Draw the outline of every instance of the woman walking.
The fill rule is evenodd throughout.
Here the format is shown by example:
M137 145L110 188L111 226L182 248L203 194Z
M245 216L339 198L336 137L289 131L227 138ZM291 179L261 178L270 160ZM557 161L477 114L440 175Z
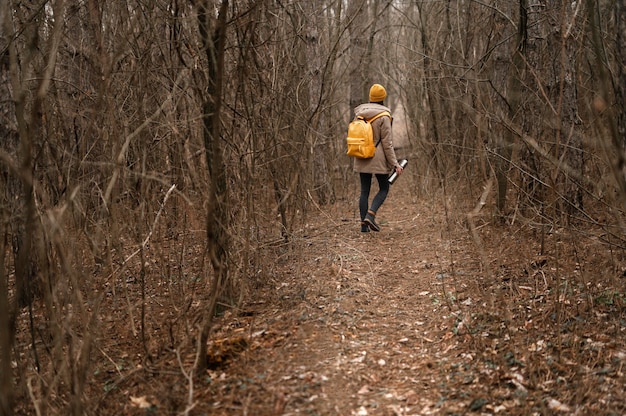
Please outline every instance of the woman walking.
M403 170L398 161L392 144L392 121L391 116L381 116L371 122L374 136L374 142L377 148L373 158L366 159L354 158L354 171L360 173L360 183L361 189L359 201L359 207L361 222L361 232L380 231L380 227L375 219L377 212L385 200L389 191L388 174L395 169L399 176ZM370 88L369 97L369 103L361 104L355 108L355 116L361 116L368 120L385 111L391 113L390 109L383 104L387 94L385 88L379 84L375 84ZM378 180L379 190L369 206L369 198L373 175Z

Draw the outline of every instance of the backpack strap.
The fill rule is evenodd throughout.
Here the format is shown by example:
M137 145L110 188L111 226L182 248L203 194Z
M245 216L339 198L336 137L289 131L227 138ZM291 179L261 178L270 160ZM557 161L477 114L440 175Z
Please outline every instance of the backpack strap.
M369 123L371 123L378 118L384 116L388 116L392 121L392 117L391 114L387 111L381 111L383 112L379 113L371 118L365 120ZM379 145L382 140L382 136L378 141L375 146L376 147Z
M366 121L370 123L377 119L378 118L382 116L386 116L390 117L390 119L392 118L390 113L387 111L381 111L383 112L379 113L371 118L366 120Z

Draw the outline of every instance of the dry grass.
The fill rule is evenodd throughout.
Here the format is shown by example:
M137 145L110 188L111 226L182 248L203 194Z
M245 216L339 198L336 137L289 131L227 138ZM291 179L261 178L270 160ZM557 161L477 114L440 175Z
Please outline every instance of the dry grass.
M247 289L245 302L236 308L223 307L210 338L208 372L193 374L199 319L209 297L202 225L198 218L187 217L186 232L174 235L164 227L155 228L149 247L113 271L83 264L83 276L93 267L91 280L82 281L83 312L96 314L91 327L80 324L86 320L74 316L76 298L72 297L64 310L62 340L44 336L45 324L38 328L36 345L41 367L38 377L32 365L28 312L20 316L17 347L24 386L17 414L32 414L36 407L56 415L68 408L72 395L72 382L80 370L85 371L83 399L85 414L207 414L222 415L353 414L382 415L495 413L508 414L621 414L624 410L622 366L626 358L624 306L623 253L604 244L601 229L579 226L542 232L529 221L505 225L493 223L486 210L474 211L474 236L465 220L477 201L442 209L443 197L417 200L406 192L411 183L408 179L395 185L379 216L384 231L364 235L359 232L354 196L310 214L309 222L296 231L289 245L276 240L254 241L256 266L239 269L240 284ZM80 351L87 338L93 344L87 361L81 361ZM35 305L35 314L46 310L43 304Z

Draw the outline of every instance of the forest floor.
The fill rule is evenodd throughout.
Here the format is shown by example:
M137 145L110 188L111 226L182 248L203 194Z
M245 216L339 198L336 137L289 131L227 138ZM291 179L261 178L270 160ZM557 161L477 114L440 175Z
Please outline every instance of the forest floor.
M311 222L296 234L292 245L280 253L271 270L253 289L254 296L237 312L229 310L216 320L210 339L210 370L190 383L175 366L168 381L153 379L152 387L137 385L120 386L121 395L111 394L126 414L254 415L352 415L625 414L626 406L624 365L626 361L623 255L599 242L604 232L585 225L585 234L553 228L544 228L542 253L542 229L521 221L521 214L507 224L497 224L485 209L474 218L476 234L471 234L466 214L473 210L477 201L452 208L444 197L418 198L409 194L401 181L395 184L378 217L382 232L360 233L355 200L338 202L311 214ZM173 409L173 395L177 395L177 409Z

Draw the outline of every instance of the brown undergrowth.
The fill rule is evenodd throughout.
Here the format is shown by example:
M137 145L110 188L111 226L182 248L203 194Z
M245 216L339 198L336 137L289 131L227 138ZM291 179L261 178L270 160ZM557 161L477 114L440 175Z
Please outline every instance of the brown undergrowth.
M409 180L396 184L378 217L382 232L365 234L359 232L355 197L318 210L288 245L265 245L258 254L268 266L248 273L249 296L241 307L223 310L210 337L208 372L193 375L195 325L192 311L203 304L205 285L191 270L202 273L200 244L187 244L177 258L153 260L150 282L161 282L148 287L143 336L136 315L129 321L129 310L139 311L125 300L123 286L138 284L130 271L116 293L107 297L103 306L102 335L85 394L90 414L111 415L276 415L583 414L622 414L626 411L623 366L626 361L623 262L623 252L606 243L606 230L583 224L566 228L546 225L539 227L519 215L506 225L493 220L487 208L476 212L472 222L480 239L470 233L466 214L474 210L476 201L457 207L438 196L416 198L408 193ZM193 260L195 266L179 272L176 262Z

